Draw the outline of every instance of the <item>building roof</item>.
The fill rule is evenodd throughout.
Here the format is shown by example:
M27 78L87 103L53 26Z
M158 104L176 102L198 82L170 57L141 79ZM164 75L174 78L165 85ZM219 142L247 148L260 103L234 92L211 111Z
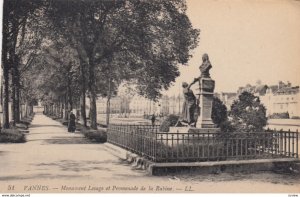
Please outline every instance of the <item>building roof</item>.
M270 88L272 92L273 93L277 92L278 88L278 85L271 85L273 86L268 86L269 90Z
M299 91L299 86L295 86L297 87L283 87L279 89L276 93L277 94L287 94L298 93Z

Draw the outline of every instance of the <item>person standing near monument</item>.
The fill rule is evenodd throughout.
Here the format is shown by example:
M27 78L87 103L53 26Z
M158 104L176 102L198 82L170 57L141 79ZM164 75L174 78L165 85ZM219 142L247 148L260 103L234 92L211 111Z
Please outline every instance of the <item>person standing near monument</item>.
M185 82L182 83L184 97L185 99L183 104L183 108L181 120L181 123L186 123L189 125L187 126L191 126L195 123L194 112L195 114L196 104L196 98L193 92L190 88L193 83L192 83L189 85Z
M155 121L156 119L155 114L152 114L151 120L152 126L153 128L155 125Z

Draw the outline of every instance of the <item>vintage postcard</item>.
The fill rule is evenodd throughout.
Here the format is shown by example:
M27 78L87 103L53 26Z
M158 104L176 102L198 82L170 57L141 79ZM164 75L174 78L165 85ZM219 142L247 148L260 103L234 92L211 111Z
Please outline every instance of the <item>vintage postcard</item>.
M66 194L75 193L184 193L220 193L281 194L298 197L300 190L299 136L300 120L300 1L294 0L235 0L32 0L1 0L1 87L0 152L0 195L9 196L54 193Z

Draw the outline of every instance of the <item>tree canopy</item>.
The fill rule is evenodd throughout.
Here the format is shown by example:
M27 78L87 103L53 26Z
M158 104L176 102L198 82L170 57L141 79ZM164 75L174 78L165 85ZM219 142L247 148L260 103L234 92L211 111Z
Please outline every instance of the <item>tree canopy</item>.
M98 95L106 96L109 100L111 96L115 94L119 85L125 81L135 85L135 89L137 93L150 99L155 100L161 96L161 91L169 88L179 74L179 65L185 65L191 56L191 52L198 44L199 30L193 28L186 12L186 2L181 0L171 0L167 1L159 0L146 1L142 0L101 0L97 1L85 0L43 0L30 2L23 0L5 0L4 9L4 27L3 62L4 68L17 68L12 78L20 71L25 72L17 79L22 82L26 91L24 98L37 97L46 103L61 102L61 97L67 97L68 105L72 108L72 103L80 101L82 118L85 119L85 96L90 98L91 127L97 128L96 99ZM13 86L18 93L20 86L16 81L12 81ZM18 63L14 57L17 53L22 60L22 64ZM15 100L19 100L20 95L12 93ZM36 75L31 82L29 73ZM33 86L37 91L29 91ZM15 40L19 41L12 45L10 44ZM14 46L18 46L18 52ZM9 81L6 75L5 81ZM7 96L5 102L8 102Z
M266 109L263 104L260 103L260 100L258 96L255 96L251 93L244 91L246 92L243 92L239 95L238 100L235 100L232 105L230 115L233 119L233 123L234 122L240 126L243 130L250 131L262 131L264 126L267 124Z

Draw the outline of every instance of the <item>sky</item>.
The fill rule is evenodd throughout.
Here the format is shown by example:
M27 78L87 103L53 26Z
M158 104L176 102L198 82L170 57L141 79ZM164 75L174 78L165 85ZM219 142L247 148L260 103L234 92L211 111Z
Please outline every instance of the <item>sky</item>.
M191 83L195 77L200 75L199 67L202 62L201 58L203 53L208 53L213 68L210 70L211 76L215 81L216 85L215 92L236 92L239 86L244 86L249 83L254 85L256 81L261 80L263 84L272 85L278 84L278 80L289 81L294 85L300 85L300 1L290 0L253 0L249 1L245 0L187 0L187 13L191 21L194 28L200 29L200 39L199 46L192 51L193 56L190 60L187 67L180 66L181 76L176 79L176 83L166 92L171 95L182 90L180 87L183 81Z
M279 80L285 81L289 81L294 85L300 85L300 1L292 0L187 0L187 13L191 21L194 28L200 29L200 39L199 46L192 51L193 56L188 63L188 66L179 66L181 75L168 91L162 93L172 95L181 92L181 84L184 80L189 83L196 77L200 75L199 67L202 62L201 58L203 53L208 53L212 65L211 76L215 81L216 85L215 92L236 92L239 86L244 86L249 83L254 85L257 80L261 80L263 84L273 85L278 83ZM2 31L2 6L0 6L0 31ZM2 33L0 34L0 47L2 39ZM3 5L3 0L0 0L0 4Z

